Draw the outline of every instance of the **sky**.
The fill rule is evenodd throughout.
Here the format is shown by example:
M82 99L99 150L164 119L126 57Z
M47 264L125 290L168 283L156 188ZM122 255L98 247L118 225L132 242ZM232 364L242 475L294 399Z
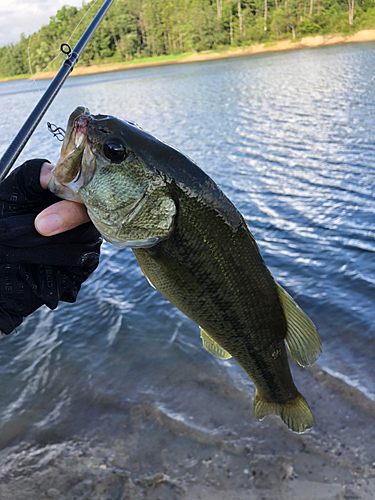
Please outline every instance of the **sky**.
M65 5L81 7L84 0L0 0L0 47L10 43L15 43L19 41L21 33L28 35L40 29L42 25L48 24L51 16L55 15L60 8Z

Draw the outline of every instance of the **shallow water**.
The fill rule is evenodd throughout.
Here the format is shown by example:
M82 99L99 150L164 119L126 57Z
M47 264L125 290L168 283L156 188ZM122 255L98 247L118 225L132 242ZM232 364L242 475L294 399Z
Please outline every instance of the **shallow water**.
M111 114L135 122L194 159L213 178L244 215L272 273L316 323L324 345L319 365L375 400L375 328L373 318L375 300L374 229L375 195L375 148L374 144L375 80L372 70L375 64L375 43L366 43L248 57L204 63L148 68L69 79L33 136L19 162L32 157L58 158L60 143L47 132L46 121L65 127L70 112L78 105L88 106L91 112ZM196 372L230 377L233 385L251 395L254 387L234 361L221 362L202 349L197 326L165 300L146 282L131 252L103 244L100 268L84 285L76 305L61 304L55 312L43 307L0 343L0 446L19 438L32 440L35 435L47 437L52 430L63 438L90 426L95 430L108 406L148 400L174 418L194 420L188 402L200 396ZM0 83L0 107L7 112L0 125L0 154L4 151L50 81L34 83L21 81ZM220 426L220 418L207 412L207 426L212 429Z

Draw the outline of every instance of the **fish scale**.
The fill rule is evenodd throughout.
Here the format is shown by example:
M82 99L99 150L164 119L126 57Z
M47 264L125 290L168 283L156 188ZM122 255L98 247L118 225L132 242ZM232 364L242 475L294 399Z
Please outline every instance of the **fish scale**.
M251 377L263 396L267 398L271 397L281 403L290 400L292 394L296 397L297 391L291 377L284 344L286 329L284 316L275 289L272 295L269 290L273 285L273 280L261 258L257 247L244 225L235 231L222 221L213 210L206 206L201 208L199 217L190 217L194 206L197 212L195 199L190 200L181 194L179 200L179 217L171 236L151 249L134 251L143 270L154 285L165 297L201 327L218 343L234 357ZM280 360L275 360L271 354L276 350L281 350ZM177 272L186 279L176 280Z

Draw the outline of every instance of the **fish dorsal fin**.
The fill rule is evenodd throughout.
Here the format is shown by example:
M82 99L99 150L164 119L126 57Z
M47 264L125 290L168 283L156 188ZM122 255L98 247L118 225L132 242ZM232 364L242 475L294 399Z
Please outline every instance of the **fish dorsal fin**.
M230 359L232 356L225 350L216 342L201 328L200 331L200 337L201 335L203 345L207 351L208 351L215 356L223 360Z
M287 326L287 331L285 341L293 357L298 364L305 367L311 365L317 360L321 353L321 343L318 334L314 325L308 317L299 307L290 296L280 285L276 283L276 289L285 315Z

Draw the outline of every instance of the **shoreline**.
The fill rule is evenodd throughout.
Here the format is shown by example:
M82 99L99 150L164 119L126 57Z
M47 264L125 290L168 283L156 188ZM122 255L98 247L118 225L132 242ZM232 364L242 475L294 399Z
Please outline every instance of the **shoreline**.
M236 388L226 375L216 376L218 372L207 373L203 366L192 378L199 388L189 410L194 417L186 419L169 412L167 408L144 399L122 402L107 396L106 409L100 416L100 420L67 433L69 426L63 421L49 429L49 439L37 432L29 442L24 434L0 450L3 465L0 469L0 497L4 500L27 500L31 498L59 498L63 500L117 498L132 500L226 500L230 498L241 500L292 500L369 500L375 498L375 457L373 447L375 403L359 392L327 373L317 365L304 370L292 364L293 375L309 395L316 417L314 429L302 434L291 433L274 415L260 422L252 417L251 396ZM206 418L204 410L207 401L218 420L216 424ZM87 400L97 410L103 402ZM182 390L192 382L181 378Z
M86 67L81 66L74 68L72 76L79 76L132 69L147 67L200 62L266 53L327 46L331 45L358 42L362 42L375 41L375 29L362 30L352 35L347 36L335 35L327 35L307 36L296 42L289 40L282 40L270 45L256 43L246 48L240 47L233 50L228 50L221 52L215 52L207 51L195 53L189 56L174 59L166 61L154 61L134 63L118 64L103 64ZM35 77L35 79L44 79L53 78L57 72L46 72Z
M247 48L241 47L235 49L218 52L209 51L199 52L183 57L161 61L152 61L132 63L106 63L89 66L79 66L74 68L71 76L79 76L126 70L139 68L177 64L200 62L259 54L300 49L322 47L339 44L375 41L375 29L366 29L358 32L352 35L344 36L335 34L327 35L305 36L298 41L284 40L263 44L256 43L251 45ZM51 79L57 74L57 71L48 71L35 76L25 77L0 78L0 82L24 79L30 80Z

